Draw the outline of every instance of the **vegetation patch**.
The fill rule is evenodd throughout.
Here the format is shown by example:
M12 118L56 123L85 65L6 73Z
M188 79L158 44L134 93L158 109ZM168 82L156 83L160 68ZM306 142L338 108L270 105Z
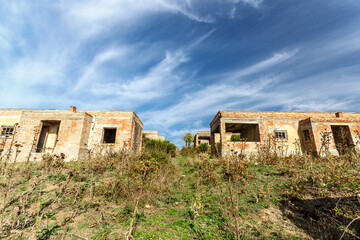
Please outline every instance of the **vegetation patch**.
M337 157L331 156L316 158L306 155L294 155L286 157L268 153L264 153L248 158L242 155L223 158L210 158L206 151L200 151L190 146L174 152L168 150L165 143L149 141L141 154L135 155L128 152L113 152L103 155L92 153L85 160L69 162L61 162L61 156L46 155L42 161L1 165L0 184L0 237L7 239L131 239L328 239L356 239L360 234L360 159L357 154L351 153Z

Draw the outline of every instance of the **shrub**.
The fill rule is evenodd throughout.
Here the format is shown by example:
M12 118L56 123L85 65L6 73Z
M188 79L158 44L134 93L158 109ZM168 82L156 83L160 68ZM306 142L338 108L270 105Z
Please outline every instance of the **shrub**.
M221 148L222 148L221 146L221 142L217 142L215 146L216 146L216 149L218 153L221 153Z
M183 156L193 156L197 153L197 149L196 149L192 146L185 147L185 146L180 150L180 154Z
M160 151L146 151L139 155L132 155L128 157L122 158L117 167L117 170L112 178L108 179L103 179L99 185L98 183L95 195L99 196L103 196L108 200L112 200L116 202L121 201L135 199L144 199L156 201L162 194L167 194L171 186L172 179L178 175L175 171L175 167L169 159L169 155L167 153ZM104 156L103 161L107 160Z
M209 145L206 143L202 143L197 147L200 152L207 152L209 149Z
M170 141L164 140L145 139L144 144L145 151L146 150L151 152L154 151L159 151L164 152L172 157L175 157L176 155L176 151L177 147L172 143Z
M142 161L149 161L161 164L165 164L168 163L168 156L165 152L157 151L154 151L150 152L145 152L140 155L139 160Z
M241 139L240 134L235 134L231 136L231 141L241 141Z
M57 170L61 169L64 165L65 163L64 158L65 160L65 154L61 153L60 155L52 155L47 153L47 154L42 155L42 158L41 163L43 168L47 171Z

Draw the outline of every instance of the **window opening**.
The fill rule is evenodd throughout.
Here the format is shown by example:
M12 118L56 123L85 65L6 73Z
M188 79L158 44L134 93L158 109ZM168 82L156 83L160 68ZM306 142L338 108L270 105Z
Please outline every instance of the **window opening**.
M310 141L311 140L309 130L307 129L303 131L304 141Z
M226 132L231 134L234 135L240 136L240 139L244 141L251 142L260 142L259 125L257 124L237 123L226 123ZM230 139L230 141L234 141L232 140Z
M1 136L9 136L14 134L14 126L2 126L1 129Z
M274 130L275 135L275 139L278 140L287 140L288 138L287 131L285 130Z
M116 135L116 128L104 128L103 135L103 143L108 144L113 144L115 143Z

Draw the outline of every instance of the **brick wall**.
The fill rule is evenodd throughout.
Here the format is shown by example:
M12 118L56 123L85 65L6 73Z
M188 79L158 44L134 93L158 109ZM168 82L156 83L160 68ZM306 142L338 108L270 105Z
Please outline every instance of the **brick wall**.
M48 147L55 145L54 149L47 149L43 151L55 154L65 153L66 160L79 159L87 157L88 149L94 148L99 146L100 148L117 150L122 149L128 149L136 151L141 151L142 133L143 124L133 111L77 111L74 107L72 111L64 110L21 109L0 109L0 125L11 125L18 124L18 128L14 138L13 143L18 143L22 145L18 160L23 161L27 159L30 153L30 160L40 159L43 153L36 151L37 145L43 124L59 124L58 128L50 127L51 131L47 134L52 141L44 145ZM116 128L116 138L114 144L103 144L103 132L105 127ZM7 139L1 147L4 148L3 155L10 145L11 139ZM56 129L59 129L56 136ZM0 144L2 139L0 136Z

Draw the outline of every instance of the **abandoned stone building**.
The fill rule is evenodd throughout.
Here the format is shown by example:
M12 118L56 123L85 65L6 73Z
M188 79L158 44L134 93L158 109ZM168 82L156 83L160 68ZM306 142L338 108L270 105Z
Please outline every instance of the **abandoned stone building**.
M219 111L210 124L211 133L210 138L212 154L219 154L223 155L244 153L245 154L255 153L267 147L273 147L275 151L279 151L287 155L299 152L315 155L329 154L338 155L344 153L344 149L359 150L360 139L360 113L324 112L287 112L265 111Z
M201 144L204 143L208 144L209 146L210 144L210 132L208 131L199 131L195 134L194 139L194 147L196 147Z
M159 132L158 131L154 131L155 130L151 131L143 131L143 134L145 138L157 140L163 140L164 142L165 138L164 136L160 136Z
M18 148L18 152L17 161L40 159L44 153L57 154L65 154L65 160L81 159L87 156L88 150L97 148L102 150L111 149L115 150L126 149L137 152L141 150L143 124L136 114L131 111L79 111L73 106L68 110L36 109L0 109L0 124L1 128L0 141L0 152L5 155L9 148Z

